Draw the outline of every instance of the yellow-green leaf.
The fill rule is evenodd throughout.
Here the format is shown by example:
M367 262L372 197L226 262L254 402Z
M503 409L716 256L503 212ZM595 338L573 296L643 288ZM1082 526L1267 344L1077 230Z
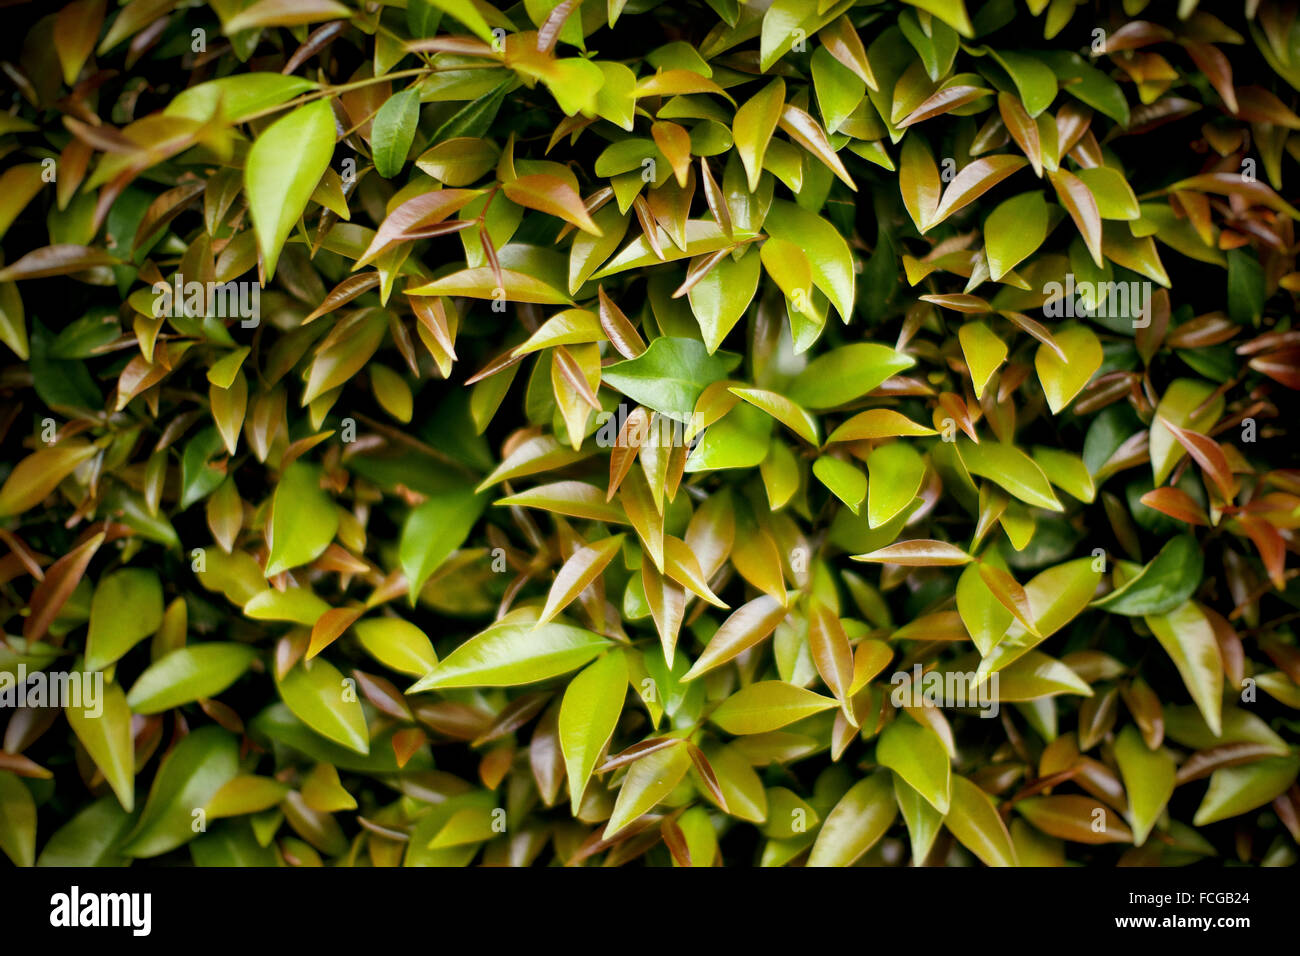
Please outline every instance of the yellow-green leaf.
M808 867L850 866L873 846L884 834L897 816L898 807L893 790L890 772L879 770L856 784L847 791L827 816L820 829L808 859Z
M103 691L101 712L97 714L83 707L66 707L65 712L69 724L93 761L103 774L122 808L129 813L134 809L134 789L135 761L130 709L125 695L118 684L105 682ZM87 671L84 678L92 676Z
M750 192L756 192L763 165L763 157L780 118L785 101L785 83L779 76L736 110L732 126L735 148L745 168Z
M1053 337L1060 349L1068 358L1062 359L1059 353L1044 344L1040 344L1035 355L1035 366L1052 414L1059 414L1088 383L1101 365L1103 358L1102 346L1094 332L1080 324L1071 323L1053 331Z
M579 668L598 655L610 642L599 634L579 628L552 622L536 627L529 616L510 615L470 639L448 655L429 673L409 689L408 694L438 688L510 686L541 681Z
M1016 850L1006 826L988 794L971 780L959 775L953 775L951 806L944 820L944 826L972 853L988 866L1002 867L1018 865Z
M268 532L270 551L265 569L268 577L315 560L327 547L338 529L339 519L335 505L320 485L320 469L303 461L295 461L282 473L274 495Z
M715 709L709 718L727 733L738 735L757 734L775 730L801 719L837 706L835 700L779 680L769 680L752 684L737 691Z
M628 675L627 662L621 650L614 650L592 664L571 680L564 693L558 719L559 739L567 770L572 812L577 815L587 783L602 752L610 740L622 710L627 691Z
M880 764L893 770L918 792L942 815L949 811L951 788L951 769L949 757L941 740L931 729L900 715L881 732L876 749L876 759Z
M333 155L335 139L335 119L328 100L323 99L298 108L275 122L259 135L249 150L245 166L245 189L260 252L268 278L272 276L285 241L299 219Z
M1164 749L1149 750L1136 726L1128 725L1121 732L1115 744L1115 755L1128 798L1130 823L1133 829L1135 844L1140 846L1145 842L1174 790L1177 768L1174 758Z
M367 754L369 750L369 735L364 714L353 681L345 678L335 667L321 656L311 660L299 662L277 681L277 689L282 700L300 720L323 737L359 754Z

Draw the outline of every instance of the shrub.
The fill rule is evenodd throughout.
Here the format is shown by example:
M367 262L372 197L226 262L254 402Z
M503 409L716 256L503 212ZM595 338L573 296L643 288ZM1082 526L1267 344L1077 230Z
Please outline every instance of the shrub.
M3 69L15 86L0 117L3 377L1 692L28 705L9 711L0 761L0 847L14 863L374 864L1186 864L1214 857L1292 864L1300 834L1295 553L1300 484L1290 427L1299 386L1294 209L1278 192L1295 174L1300 21L1271 0L1222 16L1188 3L979 2L528 0L503 11L482 1L80 0L34 16Z

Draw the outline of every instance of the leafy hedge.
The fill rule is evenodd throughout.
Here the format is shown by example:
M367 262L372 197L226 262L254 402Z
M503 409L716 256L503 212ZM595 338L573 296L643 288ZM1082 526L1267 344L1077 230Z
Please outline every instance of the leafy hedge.
M1295 218L1281 188L1296 179L1300 37L1294 6L1266 0L1211 12L1192 2L761 0L527 0L504 11L481 1L79 0L9 30L0 183L3 485L0 489L0 696L36 672L50 689L102 685L98 715L65 699L8 710L0 764L0 848L14 863L121 864L138 859L235 865L1186 864L1213 858L1293 864L1300 827L1296 550L1300 487L1292 428L1300 379Z

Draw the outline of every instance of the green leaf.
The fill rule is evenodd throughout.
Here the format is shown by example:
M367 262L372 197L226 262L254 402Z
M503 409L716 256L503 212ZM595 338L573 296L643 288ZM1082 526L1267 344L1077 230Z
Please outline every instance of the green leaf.
M429 37L435 35L443 14L437 7L434 0L408 0L406 7L406 22L408 31L413 39L417 39Z
M37 867L120 867L129 865L130 860L120 852L120 845L134 822L134 815L122 809L114 795L107 795L87 805L50 836L36 861Z
M225 479L222 471L210 463L224 448L224 441L218 429L214 426L202 430L187 442L182 456L181 471L181 506L182 510L205 498L218 488Z
M247 5L232 16L227 13L223 18L223 28L227 35L232 37L247 30L273 26L294 27L320 21L349 17L351 13L346 6L332 0L257 0ZM121 20L130 18L125 15L114 22L114 31L121 31ZM153 10L158 4L146 5L146 10ZM108 46L109 38L106 38L100 52ZM142 12L139 16L148 16L151 14Z
M1169 613L1144 617L1144 621L1174 662L1188 690L1212 732L1217 735L1221 730L1222 692L1224 676L1222 659L1212 626L1196 603L1188 601Z
M641 815L651 809L672 791L687 773L692 763L685 740L681 741L664 749L653 752L633 763L622 783L611 815L604 830L603 839L608 840Z
M1121 87L1103 71L1091 65L1075 52L1061 50L1038 52L1035 56L1051 68L1067 93L1126 127L1130 121L1130 110Z
M576 296L590 277L615 251L622 244L632 217L620 211L616 203L611 203L592 213L592 219L601 235L581 232L576 236L570 250L568 281L568 293Z
M775 392L763 389L733 387L728 390L750 404L761 409L783 424L805 441L816 448L820 443L817 421L813 416L786 397Z
M494 88L470 102L443 123L434 133L432 142L442 142L458 138L482 138L489 130L498 113L507 93L517 85L517 77L511 76Z
M812 306L812 279L811 266L802 248L789 240L772 237L764 242L760 250L760 257L765 270L792 305L792 313L810 310Z
M17 775L8 771L0 771L0 848L16 867L29 867L34 865L37 821L35 802L29 789Z
M963 441L958 444L960 456L970 474L987 478L1027 504L1057 512L1063 511L1063 507L1053 492L1046 477L1033 459L1013 445L985 440L979 444Z
M914 135L904 140L900 158L899 185L905 208L918 231L924 231L932 220L938 207L942 190L942 182L937 166L926 140ZM896 267L891 261L888 269L892 273Z
M854 112L863 101L866 93L866 83L861 77L834 57L823 45L819 45L812 55L810 66L817 100L827 132L834 133Z
M622 651L614 650L596 661L571 680L564 693L558 719L558 732L567 770L572 812L576 817L588 781L618 722L627 692L628 668Z
M630 133L634 127L636 76L629 67L621 63L610 61L599 61L596 65L601 69L604 79L596 94L596 114Z
M260 812L277 807L290 791L289 786L273 778L251 775L240 775L229 781L215 794L206 807L209 817L214 819ZM332 765L321 764L317 766L333 769Z
M438 850L480 843L491 838L497 831L492 828L494 822L491 807L473 807L458 811L452 816L434 838L427 843L430 850Z
M439 142L423 153L416 159L416 166L448 187L462 187L472 184L493 168L498 159L500 151L489 141L464 137Z
M6 282L0 284L0 341L7 345L22 361L28 361L30 354L23 302L16 283Z
M136 644L159 628L163 619L163 593L158 576L154 571L137 568L126 568L106 575L98 581L91 604L89 629L86 640L86 669L90 671L103 670L115 662Z
M610 642L600 635L583 629L553 622L535 628L531 619L507 616L463 644L445 658L428 674L406 692L416 693L437 688L511 686L536 682L567 673L582 666L599 654Z
M1011 77L1015 84L1021 100L1030 117L1036 117L1050 105L1057 93L1057 79L1052 69L1036 56L1018 52L991 50L992 55Z
M1130 824L1133 830L1135 845L1143 845L1175 789L1177 768L1175 759L1164 749L1149 750L1137 727L1128 724L1121 732L1115 744L1115 755L1128 797Z
M376 171L382 177L391 178L400 172L413 143L419 116L420 99L418 90L407 89L392 96L383 104L373 118L371 137L372 156Z
M320 486L321 472L319 468L300 460L292 463L282 474L274 495L268 537L270 549L265 574L269 577L313 561L325 551L338 529L339 519L335 503Z
M851 319L855 300L855 273L854 260L846 240L830 222L796 204L782 200L774 200L763 223L763 229L771 237L786 240L801 247L808 258L814 284L829 299L846 323Z
M230 124L237 124L254 115L288 100L297 95L317 88L318 84L304 78L265 72L255 72L223 77L190 87L177 95L163 111L163 115L188 118L202 122L214 118L219 108L221 117Z
M34 451L13 467L0 490L0 517L8 517L19 514L38 505L83 463L96 455L98 450L95 446L74 441Z
M1102 346L1096 335L1088 328L1079 324L1069 323L1052 331L1053 337L1066 359L1045 344L1040 344L1035 355L1035 366L1052 414L1059 414L1088 383L1101 365L1103 357Z
M369 753L362 754L328 740L316 733L297 717L284 703L277 701L258 713L249 724L250 733L256 740L280 744L315 761L327 763L339 769L369 774L395 774L399 771L391 744L392 731L387 731L374 737ZM421 748L403 768L410 771L431 768L431 762L427 748Z
M720 469L757 467L766 458L770 445L774 419L757 407L742 402L737 404L725 417L707 428L688 458L686 471L690 473Z
M1069 451L1041 446L1035 446L1031 455L1052 484L1084 503L1090 503L1094 500L1096 491L1094 479L1081 458Z
M581 113L590 115L595 112L599 87L603 84L605 74L593 61L578 57L556 60L551 64L547 75L543 76L543 80L562 112L570 117Z
M709 384L724 378L738 366L741 357L730 353L710 354L704 343L691 339L662 336L650 342L646 351L636 358L615 363L602 369L602 383L616 389L634 401L674 419L689 422L700 395Z
M1234 322L1243 325L1258 326L1268 294L1263 268L1258 259L1241 249L1234 249L1227 252L1228 270L1228 299L1229 313Z
M293 713L309 727L327 739L363 755L369 752L369 736L365 716L352 681L346 680L338 670L321 656L307 661L301 661L277 681L277 689L281 698Z
M333 155L335 136L335 118L328 100L323 99L298 108L275 122L258 137L249 150L245 166L245 190L260 252L268 279L274 275L281 249L306 207Z
M1086 697L1094 696L1091 687L1065 664L1040 652L1031 650L1021 656L1013 663L999 672L999 685L995 694L1000 701L1023 702L1034 701L1063 694L1073 694Z
M846 792L827 816L821 827L808 859L809 867L842 867L852 865L884 835L897 816L898 808L891 781L891 774L886 770L880 770L857 783Z
M712 221L692 220L686 222L686 248L680 248L674 243L663 244L657 252L642 235L634 239L591 277L595 280L628 271L642 269L648 266L716 252L734 246L734 238L723 231L721 226ZM738 221L735 226L738 232L741 228ZM739 220L733 211L733 220Z
M1074 174L1083 181L1095 198L1102 219L1121 220L1134 220L1139 218L1141 214L1135 194L1121 171L1108 166L1100 166L1091 168L1081 168Z
M812 468L814 475L854 513L858 513L861 504L868 491L867 479L858 468L848 462L825 454L815 460Z
M308 626L314 625L321 615L330 609L329 605L307 588L292 587L282 591L268 588L253 595L243 606L244 615L253 620L288 621Z
M764 154L775 130L784 105L785 93L785 82L779 76L736 110L732 128L735 148L746 170L750 192L756 192L762 171Z
M870 479L868 487L867 507L868 523L872 529L881 527L910 505L924 481L926 467L924 459L908 442L893 441L878 446L869 453L866 462Z
M432 496L411 511L403 526L399 548L399 560L408 582L410 603L413 608L425 582L452 553L462 546L486 506L487 496L475 494L473 487L467 484Z
M958 331L958 336L971 378L976 398L981 398L985 387L993 374L1007 357L1007 345L993 333L985 323L976 321L964 323Z
M1201 583L1203 571L1203 554L1193 534L1183 534L1168 541L1154 559L1122 585L1092 605L1116 614L1130 616L1161 615L1172 611L1191 597Z
M125 855L138 858L157 857L184 844L195 837L199 831L193 827L194 811L205 807L216 792L238 773L238 742L233 735L219 727L211 725L196 729L187 735L163 758L138 823L122 850Z
M760 69L766 72L786 53L792 48L797 33L809 18L812 12L808 5L797 0L775 0L767 8L763 15L760 44Z
M874 389L893 375L910 368L916 363L914 358L882 345L860 342L834 349L814 359L795 378L786 391L787 397L803 407L815 410L832 408L849 403Z
M132 715L125 695L117 683L105 683L102 696L102 706L99 713L84 707L65 707L65 714L70 726L93 761L103 774L124 810L129 813L134 809L134 787L135 761L133 737L131 725ZM83 682L89 678L90 673L82 675Z
M192 861L196 867L274 867L281 865L273 847L260 845L250 824L237 821L218 825L189 844Z
M491 28L473 0L429 0L433 5L469 29L473 34L486 43L491 44L495 41Z
M126 697L133 713L146 714L157 713L203 698L213 697L225 690L245 672L257 655L255 650L245 645L226 642L208 642L179 648L162 657L142 673Z
M714 710L710 717L711 721L728 733L739 735L759 734L774 730L822 711L839 706L837 701L783 681L769 680L748 685L730 696Z
M1016 850L1006 826L988 794L969 779L955 774L952 780L952 797L950 809L943 823L962 845L988 866L1003 867L1018 865Z
M900 775L894 774L893 779L895 798L908 830L913 864L920 865L926 858L943 825L944 815L939 812L917 791L905 782Z
M751 251L737 260L729 256L721 260L698 282L689 290L688 297L693 312L699 324L709 353L714 353L747 310L754 297L761 274L760 257Z
M517 506L532 507L582 519L619 523L627 523L627 518L622 508L606 500L605 493L599 487L576 481L564 481L535 487L494 501L496 507Z
M792 839L814 827L821 819L816 810L792 791L784 787L774 787L767 790L765 795L768 805L767 823L762 832L771 839Z
M1193 819L1194 826L1200 827L1249 812L1270 802L1293 784L1300 769L1300 754L1271 758L1240 766L1223 767L1212 773L1208 790Z
M1041 191L1032 191L1013 197L999 204L984 222L984 235L990 275L993 280L998 280L1037 250L1046 237L1048 229L1048 210Z
M911 719L899 716L881 732L876 748L876 759L883 766L890 768L918 792L941 814L948 814L951 792L951 770L949 757L943 744L933 730L922 726Z
M362 619L353 625L353 630L363 648L374 658L393 670L412 676L423 676L436 666L437 658L431 642L424 632L410 622L394 617Z
M1260 744L1277 756L1287 755L1289 746L1262 718L1242 708L1229 706L1223 709L1220 727L1212 729L1199 709L1193 706L1167 705L1163 707L1167 736L1179 744L1193 750L1205 750L1227 743L1245 743Z
M768 454L760 464L760 474L771 506L775 511L787 504L799 489L801 479L799 465L792 450L788 444L779 438L774 438L769 448Z
M1039 573L1024 586L1038 635L1031 634L1017 622L1013 621L999 645L986 655L978 670L980 679L1011 664L1072 620L1086 608L1095 594L1102 572L1093 558L1085 557L1058 565Z
M958 579L955 593L957 609L963 623L981 655L986 656L1006 633L1013 620L1013 614L1002 602L997 599L979 572L979 564L973 563L964 568ZM985 560L994 561L1001 560L995 549L991 549Z
M730 746L720 747L715 745L706 749L706 758L710 763L731 816L754 823L763 823L768 817L768 802L762 781L745 756L735 747ZM705 790L705 796L712 801L712 796Z

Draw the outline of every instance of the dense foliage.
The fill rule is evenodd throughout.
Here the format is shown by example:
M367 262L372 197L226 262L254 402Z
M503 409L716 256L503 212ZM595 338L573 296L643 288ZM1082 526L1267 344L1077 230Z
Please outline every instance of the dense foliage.
M1294 207L1281 197L1300 157L1300 25L1294 4L1044 0L528 0L503 10L480 0L79 0L6 10L0 189L0 430L0 706L0 849L15 863L116 865L142 859L224 865L684 865L1295 863L1300 836L1296 418L1300 371Z

